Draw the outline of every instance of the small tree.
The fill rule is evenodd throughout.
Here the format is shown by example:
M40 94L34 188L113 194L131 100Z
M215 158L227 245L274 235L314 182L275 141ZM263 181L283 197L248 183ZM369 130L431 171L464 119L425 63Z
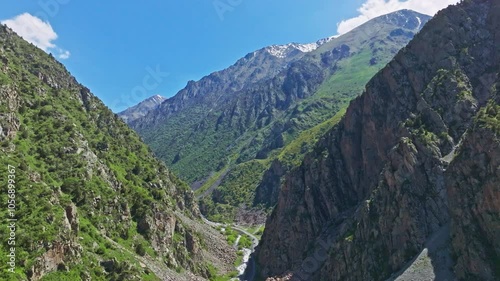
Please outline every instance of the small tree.
M144 245L141 243L137 243L139 244L136 244L135 248L135 252L139 255L141 256L145 256L146 252Z

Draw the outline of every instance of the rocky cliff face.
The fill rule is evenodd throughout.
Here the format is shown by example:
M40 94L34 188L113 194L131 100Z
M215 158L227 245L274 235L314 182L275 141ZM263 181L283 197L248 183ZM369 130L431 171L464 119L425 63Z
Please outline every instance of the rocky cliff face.
M446 180L448 188L451 223L451 236L456 264L454 268L457 275L461 280L497 280L500 276L500 160L500 141L499 137L500 129L500 99L497 98L496 102L492 101L479 115L474 126L466 136L461 147L446 173Z
M165 280L202 280L213 276L212 266L217 266L224 273L232 270L232 264L236 256L218 233L200 222L198 209L192 191L156 159L135 133L84 86L80 84L51 56L23 40L7 27L0 25L0 164L5 168L0 175L1 182L7 183L11 179L16 197L16 207L12 218L5 211L0 214L0 219L17 218L17 226L15 250L16 259L15 273L8 273L7 255L13 251L5 242L0 247L0 280L37 280L44 278L51 280L102 280L106 279L139 280L158 277ZM0 231L2 237L10 237L9 229L3 227ZM7 202L7 192L3 192L0 196L2 202ZM175 270L186 272L179 275Z
M351 103L344 118L339 125L323 137L312 153L308 154L299 168L290 173L282 187L277 206L269 220L258 251L258 259L263 277L280 276L294 280L385 280L411 262L422 250L432 235L451 223L452 249L453 257L458 258L454 273L449 273L452 279L455 273L462 280L469 280L470 276L480 276L492 281L498 261L488 262L486 257L498 257L498 249L486 251L486 245L497 246L498 238L492 238L498 228L498 208L498 184L476 183L475 188L463 183L454 183L446 175L450 161L455 168L454 153L466 144L473 132L474 115L489 102L499 104L495 99L499 65L498 35L500 11L497 1L467 1L438 13L404 50L368 83L365 93ZM464 221L458 208L464 195L453 190L470 189L468 201L472 205L463 215L471 219ZM497 132L487 129L490 143L484 145L492 156L498 151ZM484 170L480 175L495 174L498 167L488 168L488 160L478 156ZM480 248L460 247L460 242L474 241ZM486 207L472 207L482 200L489 203ZM470 225L471 220L481 216L481 223ZM464 224L474 229L466 233Z

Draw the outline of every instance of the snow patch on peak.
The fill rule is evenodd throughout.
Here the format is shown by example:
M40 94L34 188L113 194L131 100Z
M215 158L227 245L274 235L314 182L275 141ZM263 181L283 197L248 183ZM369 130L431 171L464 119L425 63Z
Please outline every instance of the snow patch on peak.
M316 43L319 47L320 46L329 42L333 40L334 39L340 37L337 35L333 35L335 36L332 36L318 40Z
M315 50L322 45L329 42L337 36L332 36L327 38L321 39L314 43L303 44L293 43L288 44L284 45L274 45L264 48L268 53L276 57L280 58L284 58L290 53L296 50L301 51L299 52L307 53L311 52Z
M156 104L159 104L165 100L166 98L160 95L155 95L151 97L148 99L144 101L147 101L145 102L150 101Z
M273 45L266 48L266 51L273 56L280 58L285 58L288 53L289 46L287 45Z
M417 28L417 29L421 29L420 28L422 24L422 19L421 21L420 17L416 16L418 17L416 17L419 23L419 24Z
M311 52L318 48L318 45L315 43L311 43L309 44L294 44L293 48L294 47L302 52L307 53L307 52Z

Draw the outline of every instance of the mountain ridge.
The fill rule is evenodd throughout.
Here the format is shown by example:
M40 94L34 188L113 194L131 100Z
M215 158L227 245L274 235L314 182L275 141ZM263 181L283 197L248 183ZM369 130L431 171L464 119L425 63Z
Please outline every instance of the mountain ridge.
M219 74L191 83L175 97L167 101L144 117L130 124L153 149L156 155L166 163L185 180L196 186L203 185L196 193L203 194L215 183L220 183L215 193L202 203L202 210L205 215L223 213L227 218L234 217L234 212L243 204L253 207L255 188L275 157L304 131L326 122L326 127L333 123L328 121L344 109L350 100L361 93L366 82L389 61L398 50L407 44L411 37L420 30L418 16L424 22L430 18L417 12L401 11L389 17L381 16L345 35L327 40L315 50L297 57L282 59L280 67L266 68L260 74L260 79L246 79L252 76L245 69L237 70L238 64L245 65L252 59L256 62L280 59L269 54L264 47L258 52L263 57L251 55L230 68L235 73L245 72L242 81L236 82L217 78ZM311 145L305 144L298 152L296 158L307 151ZM222 203L227 211L215 210L220 207ZM238 85L237 89L229 89L232 83ZM250 68L251 74L259 67ZM266 208L274 204L265 202Z
M234 64L225 69L213 72L197 81L192 80L188 81L187 86L194 83L200 82L204 79L230 69L230 68L247 63L248 63L249 59L262 53L265 52L271 55L283 58L280 54L283 49L287 50L291 49L302 52L304 55L313 51L319 48L323 45L330 42L334 39L344 35L335 35L320 39L313 43L302 43L294 42L286 44L273 44L259 49L254 51L247 54L242 58L237 60ZM418 14L419 15L424 17L430 18L430 16L416 12L412 10L402 9L390 14L399 14L412 13L417 14L417 18L419 18ZM174 97L179 94L186 89L181 89ZM388 17L388 15L384 15L376 18ZM419 25L424 23L423 21L419 21ZM168 100L173 98L173 97L165 99ZM127 109L123 111L122 112L126 111ZM143 101L147 101L148 99Z

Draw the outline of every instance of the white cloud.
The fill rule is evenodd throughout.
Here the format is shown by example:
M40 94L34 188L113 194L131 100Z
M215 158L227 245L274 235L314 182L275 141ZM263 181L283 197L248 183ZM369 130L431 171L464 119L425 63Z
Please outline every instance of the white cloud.
M358 10L359 16L343 21L338 24L338 33L341 35L346 33L368 21L376 17L403 9L410 9L424 14L435 15L440 10L450 5L460 2L460 0L408 0L404 1L396 0L367 0Z
M69 51L60 49L58 51L61 53L58 56L59 59L68 59L70 57L71 53Z
M61 59L67 59L70 55L69 51L59 48L53 43L58 37L58 36L50 24L28 13L24 13L11 19L4 20L0 22L6 25L27 41L35 45L46 52L54 52Z

